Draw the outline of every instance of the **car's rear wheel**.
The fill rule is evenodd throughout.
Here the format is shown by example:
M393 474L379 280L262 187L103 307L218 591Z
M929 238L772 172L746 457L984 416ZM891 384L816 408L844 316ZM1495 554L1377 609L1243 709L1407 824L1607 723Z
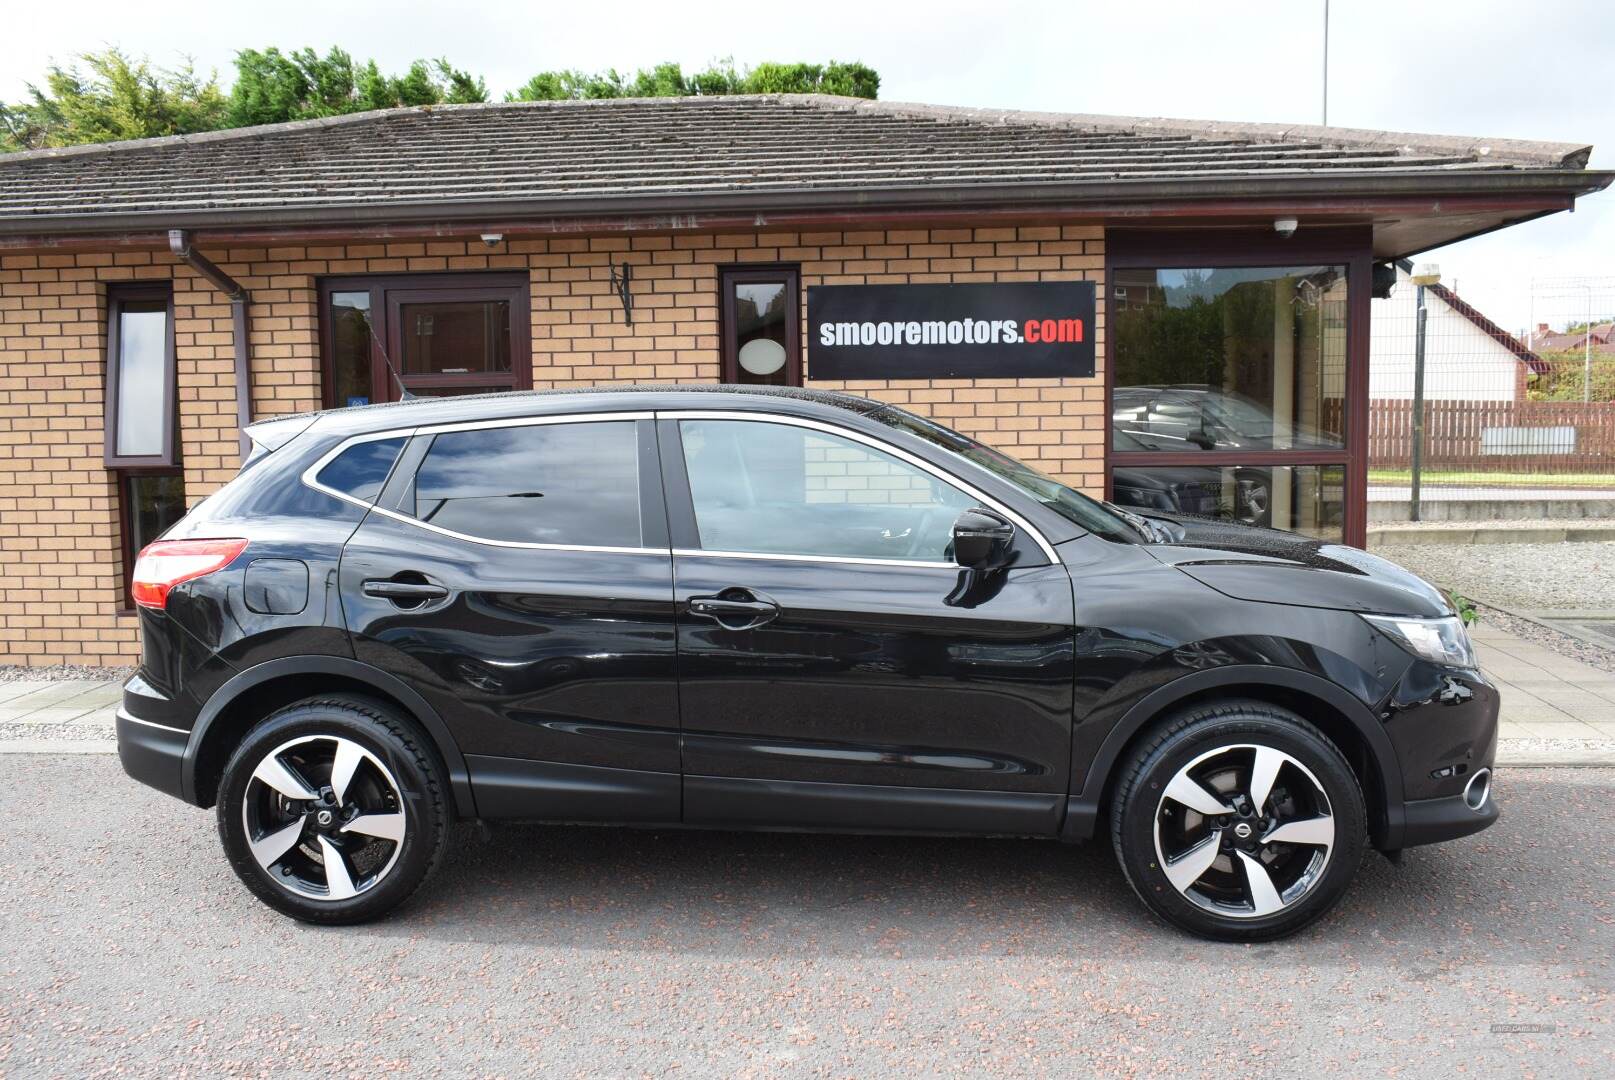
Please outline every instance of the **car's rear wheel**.
M1122 774L1111 809L1112 841L1128 882L1149 907L1166 920L1193 933L1218 940L1261 940L1292 934L1321 916L1341 897L1354 875L1366 846L1366 809L1358 780L1337 747L1315 727L1289 711L1259 702L1228 702L1198 707L1178 715L1147 741Z
M233 754L223 774L217 808L220 835L231 865L249 889L270 906L301 920L327 924L355 923L383 915L408 899L434 869L447 844L449 819L440 767L414 725L375 701L335 697L301 702L285 708L254 727Z

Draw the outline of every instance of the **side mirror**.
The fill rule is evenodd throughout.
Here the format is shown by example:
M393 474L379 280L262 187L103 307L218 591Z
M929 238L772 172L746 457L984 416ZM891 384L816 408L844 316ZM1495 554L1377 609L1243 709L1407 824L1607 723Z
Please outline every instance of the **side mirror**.
M952 541L955 562L963 568L985 570L1001 565L1007 560L1015 532L1013 525L995 512L978 507L963 511L952 525Z

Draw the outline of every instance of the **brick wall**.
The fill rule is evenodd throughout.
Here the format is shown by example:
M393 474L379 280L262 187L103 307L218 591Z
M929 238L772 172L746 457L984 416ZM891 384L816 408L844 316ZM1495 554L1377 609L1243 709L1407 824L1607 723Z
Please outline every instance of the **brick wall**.
M542 388L620 381L717 381L720 372L717 273L725 265L782 262L800 264L802 285L1093 279L1103 288L1103 231L1095 225L1014 228L574 237L514 240L490 250L478 240L215 250L205 252L252 292L253 415L259 417L319 407L320 383L316 281L321 275L526 269L532 278L533 385ZM122 572L116 485L102 462L106 285L121 281L173 280L179 419L187 496L193 503L232 477L238 460L230 306L212 286L166 252L0 255L0 663L128 663L137 653L136 622L122 613ZM892 401L974 435L1096 494L1102 489L1103 370L1095 379L907 380L811 383ZM627 327L609 283L610 265L634 264L635 325ZM1103 356L1103 303L1096 335Z

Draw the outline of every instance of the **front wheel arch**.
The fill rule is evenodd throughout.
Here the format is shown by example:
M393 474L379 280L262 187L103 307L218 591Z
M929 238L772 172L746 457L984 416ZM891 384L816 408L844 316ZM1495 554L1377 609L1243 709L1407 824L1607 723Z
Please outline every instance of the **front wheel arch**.
M1181 709L1217 700L1254 700L1288 709L1310 720L1338 747L1352 765L1369 805L1372 844L1389 851L1400 848L1404 822L1402 771L1389 737L1368 708L1344 689L1320 677L1291 669L1252 665L1233 665L1187 675L1155 690L1127 710L1110 731L1084 773L1083 789L1072 795L1061 839L1082 840L1091 838L1114 793L1119 765L1160 724Z

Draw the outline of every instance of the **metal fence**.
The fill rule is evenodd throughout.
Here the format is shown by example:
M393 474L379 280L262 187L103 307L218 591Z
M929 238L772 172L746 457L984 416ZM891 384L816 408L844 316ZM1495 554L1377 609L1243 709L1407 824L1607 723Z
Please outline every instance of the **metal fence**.
M1615 516L1615 278L1529 278L1465 294L1456 282L1417 286L1403 269L1391 299L1373 301L1369 423L1369 494L1371 519L1537 517L1546 501L1558 504L1557 513L1575 516Z

